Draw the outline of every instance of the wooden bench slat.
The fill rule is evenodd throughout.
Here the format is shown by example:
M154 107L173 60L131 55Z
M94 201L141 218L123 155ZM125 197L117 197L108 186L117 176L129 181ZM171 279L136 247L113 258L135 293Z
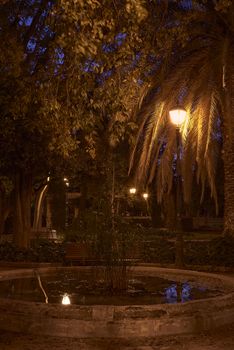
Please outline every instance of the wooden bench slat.
M92 263L96 261L95 255L93 253L91 248L88 244L82 243L68 243L65 250L65 262L71 262L69 263L75 262L79 262L83 264L85 263L92 262Z
M94 252L93 251L91 245L90 245L86 243L68 243L65 250L65 262L70 262L71 264L74 262L85 264L91 263L92 264L96 263L97 264L103 263L103 259L98 258ZM119 260L117 255L117 261L134 262L139 261L140 257L139 247L128 247L125 252L124 257L120 257Z

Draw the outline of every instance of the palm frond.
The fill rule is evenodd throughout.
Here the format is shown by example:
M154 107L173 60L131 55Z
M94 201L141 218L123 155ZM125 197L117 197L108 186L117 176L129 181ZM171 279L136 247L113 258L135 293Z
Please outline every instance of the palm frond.
M168 61L160 67L152 82L152 86L144 97L147 104L139 111L142 120L134 152L132 155L131 164L135 162L139 164L137 171L139 181L150 183L156 179L157 183L157 197L160 202L166 193L172 189L174 175L173 171L173 161L176 150L175 143L175 137L170 126L168 115L169 110L180 102L187 110L188 119L181 128L182 142L181 160L182 164L183 192L185 202L190 203L194 176L196 171L197 182L201 187L201 202L203 199L207 182L208 182L216 205L216 212L218 209L216 183L216 165L219 146L214 134L217 130L217 119L223 108L222 84L223 47L221 31L213 29L204 35L203 17L209 21L215 16L212 12L209 17L204 13L200 13L201 20L194 29L190 27L191 41L181 50L180 55L167 56Z

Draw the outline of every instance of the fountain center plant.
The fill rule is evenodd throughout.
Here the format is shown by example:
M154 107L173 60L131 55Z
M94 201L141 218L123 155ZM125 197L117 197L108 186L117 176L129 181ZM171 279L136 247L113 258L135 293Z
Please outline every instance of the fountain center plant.
M138 250L138 245L141 235L141 227L138 225L130 225L123 217L106 215L106 213L99 211L88 211L80 217L70 230L66 232L66 241L80 242L84 243L90 247L94 258L94 264L98 269L101 264L104 271L103 277L105 282L106 290L113 294L120 294L125 292L128 286L128 282L130 275L131 266L134 265L139 257Z

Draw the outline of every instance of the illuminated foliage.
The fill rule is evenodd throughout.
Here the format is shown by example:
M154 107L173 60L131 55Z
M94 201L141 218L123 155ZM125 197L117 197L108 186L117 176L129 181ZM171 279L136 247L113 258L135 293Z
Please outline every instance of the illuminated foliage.
M224 190L225 200L225 232L234 234L234 216L233 212L234 200L233 192L234 174L234 122L233 118L234 104L233 91L234 85L234 31L233 20L234 6L232 1L204 1L172 2L168 1L163 27L157 31L157 44L161 46L159 66L152 78L151 85L147 92L140 101L139 108L137 114L141 122L137 143L132 159L132 167L136 167L138 182L149 183L156 180L159 201L172 190L175 168L176 135L175 130L168 120L168 111L179 104L187 110L188 119L182 128L183 143L180 153L182 163L183 191L185 202L190 203L194 175L196 171L197 180L202 186L201 201L208 181L218 211L218 200L216 188L217 180L217 163L220 158L220 150L222 146L225 180Z
M28 246L30 227L30 209L34 182L39 178L46 178L49 171L59 174L76 159L76 166L93 161L100 161L104 148L115 147L126 138L132 143L132 134L136 126L129 118L134 105L133 101L141 87L138 81L143 63L146 59L146 55L137 53L144 47L147 11L140 0L96 1L75 1L16 0L0 2L0 29L1 44L0 63L1 78L0 83L0 125L1 129L0 148L0 172L9 178L14 186L13 193L15 197L13 202L14 230L17 245Z

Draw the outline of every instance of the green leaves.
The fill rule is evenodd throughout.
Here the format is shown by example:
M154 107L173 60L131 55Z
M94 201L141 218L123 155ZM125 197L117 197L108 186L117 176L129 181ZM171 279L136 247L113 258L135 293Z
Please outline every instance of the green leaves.
M14 168L30 169L34 174L47 173L50 168L54 169L70 165L89 171L88 163L100 162L105 151L110 145L116 150L123 144L132 144L137 126L131 118L141 86L138 80L147 79L144 73L144 66L148 52L154 52L154 43L149 28L154 32L158 17L157 13L152 11L153 17L149 16L150 10L155 9L157 5L139 0L117 1L101 0L74 1L61 0L57 2L36 2L31 6L21 1L19 8L16 0L11 4L0 5L4 11L0 17L2 47L0 51L0 111L4 118L0 118L0 125L2 132L0 156L2 172L11 173ZM149 63L147 69L152 67ZM126 151L124 157L128 156Z

